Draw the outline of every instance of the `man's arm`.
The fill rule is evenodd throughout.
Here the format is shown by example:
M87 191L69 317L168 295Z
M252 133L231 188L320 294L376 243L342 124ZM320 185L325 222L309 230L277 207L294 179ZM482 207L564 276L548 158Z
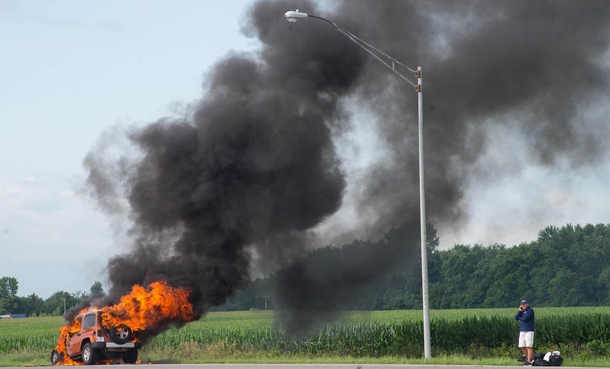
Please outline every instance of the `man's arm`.
M524 316L521 320L521 321L526 322L532 320L534 316L533 310L524 315Z
M522 315L523 315L523 311L519 311L515 316L515 320L519 320Z

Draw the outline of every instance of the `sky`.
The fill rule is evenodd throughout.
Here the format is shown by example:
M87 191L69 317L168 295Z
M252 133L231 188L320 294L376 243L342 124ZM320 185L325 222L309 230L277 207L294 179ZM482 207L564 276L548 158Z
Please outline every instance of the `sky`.
M59 290L87 292L95 280L107 284L104 268L109 257L126 251L115 233L125 226L114 224L96 207L95 203L79 192L84 180L83 159L104 132L133 125L143 125L165 116L178 115L189 104L201 97L204 75L213 63L232 51L257 50L257 41L242 35L240 28L249 1L72 1L22 1L0 0L0 119L0 275L18 278L20 297L35 293L44 298ZM439 229L441 248L446 249L456 244L518 244L536 239L538 231L549 225L608 223L610 218L610 158L604 157L596 167L577 167L560 161L553 167L513 165L527 161L524 134L512 125L504 125L487 134L494 138L473 169L492 173L486 176L474 176L462 201L468 216L459 226ZM365 220L358 215L353 200L358 182L383 160L386 151L370 112L353 105L353 129L336 139L337 151L342 160L348 183L343 206L315 230L329 243L345 242L364 236L358 232ZM499 181L493 181L493 170L519 168ZM335 229L353 230L348 237L332 235ZM604 116L610 112L602 109L580 114Z
M203 75L213 62L231 50L248 50L257 45L241 34L240 27L246 1L219 2L215 1L103 1L91 2L69 1L20 1L0 0L0 46L3 55L0 70L0 195L0 276L15 276L19 282L19 296L34 293L46 298L58 290L87 292L92 284L105 278L103 269L109 256L120 252L114 241L112 227L93 202L76 193L84 178L82 162L101 134L115 126L140 125L171 114L201 96Z

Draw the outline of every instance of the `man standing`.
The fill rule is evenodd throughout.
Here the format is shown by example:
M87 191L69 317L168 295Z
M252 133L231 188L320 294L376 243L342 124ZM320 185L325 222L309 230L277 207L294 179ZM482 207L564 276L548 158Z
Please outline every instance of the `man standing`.
M515 319L520 321L520 332L518 345L522 350L525 357L526 355L526 360L523 366L531 366L532 364L534 332L534 310L530 308L528 300L523 299L519 307L519 312L516 314Z

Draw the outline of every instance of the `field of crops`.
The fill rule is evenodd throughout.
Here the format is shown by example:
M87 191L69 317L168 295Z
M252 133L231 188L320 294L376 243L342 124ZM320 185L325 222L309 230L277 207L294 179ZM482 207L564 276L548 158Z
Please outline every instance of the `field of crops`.
M348 355L357 357L395 355L415 357L422 357L423 331L421 311L385 311L365 313L347 313L335 323L326 325L308 334L296 337L288 336L280 329L274 328L271 314L263 312L231 313L215 313L198 322L192 323L180 329L170 330L152 340L149 344L150 348L161 349L170 347L177 348L185 342L201 345L221 344L235 351L259 351L308 355ZM518 336L518 323L514 319L515 309L478 309L474 310L444 310L431 312L431 337L433 349L437 352L465 354L483 348L492 349L515 346ZM610 342L610 308L536 308L536 342L539 347L552 347L585 345L593 341Z
M8 319L0 319L0 353L5 353L14 350L32 349L34 350L38 349L51 350L56 346L59 333L59 329L64 323L63 317L44 317L42 318Z
M407 357L422 357L423 333L421 311L386 311L355 313L344 313L332 323L321 325L316 329L298 336L288 335L274 322L274 312L253 311L249 312L218 312L209 314L199 321L188 324L181 328L173 328L149 341L141 354L156 357L178 351L184 354L185 350L200 353L192 357L220 357L229 358L247 353L269 356L291 355L300 357L337 356L346 356L359 358L392 356ZM513 317L517 309L475 309L471 310L431 310L431 334L433 353L447 355L456 354L476 356L502 356L515 355L518 332L518 324ZM536 308L536 350L559 348L568 355L572 352L590 355L610 355L610 307L591 308ZM61 317L46 317L8 320L0 320L0 354L32 351L47 356L56 344L59 327L64 323Z

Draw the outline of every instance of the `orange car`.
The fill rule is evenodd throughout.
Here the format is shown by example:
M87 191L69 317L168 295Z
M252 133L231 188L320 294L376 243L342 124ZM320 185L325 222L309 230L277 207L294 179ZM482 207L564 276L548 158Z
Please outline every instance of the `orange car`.
M101 323L102 322L101 311L87 311L82 313L76 318L80 324L81 330L69 335L66 341L66 352L69 357L74 360L80 360L85 364L90 365L103 360L122 358L125 364L136 363L138 350L141 346L141 342L134 342L133 335L131 330L128 326L117 327L113 327L109 330L103 327ZM63 360L63 354L53 349L51 357L51 363L55 365Z

